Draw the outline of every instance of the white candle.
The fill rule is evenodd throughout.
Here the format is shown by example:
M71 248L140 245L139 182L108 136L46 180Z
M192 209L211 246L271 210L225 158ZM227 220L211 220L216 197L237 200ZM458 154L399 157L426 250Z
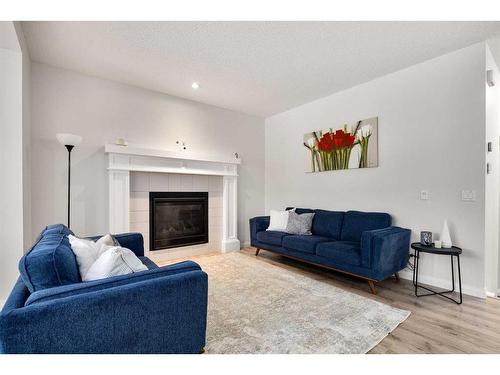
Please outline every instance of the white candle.
M440 240L435 240L434 243L434 247L437 248L442 248L442 241Z

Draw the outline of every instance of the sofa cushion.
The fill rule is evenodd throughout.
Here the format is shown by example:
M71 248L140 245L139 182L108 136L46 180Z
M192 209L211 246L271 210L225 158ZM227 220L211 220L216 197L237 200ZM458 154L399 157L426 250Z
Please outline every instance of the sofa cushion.
M344 212L338 211L331 211L323 210L317 209L319 210L315 210L315 216L313 221L312 230L313 234L332 238L336 240L339 240L341 236L341 232L344 216Z
M391 225L391 216L386 213L369 212L349 211L345 213L342 227L341 236L341 241L354 241L359 242L361 239L362 232L370 230L380 229L388 227Z
M360 243L352 241L334 241L332 242L324 242L317 245L316 251L316 255L323 257L332 259L340 263L359 266L361 264L360 247Z
M19 264L19 268L21 276L25 284L31 293L47 288L81 282L81 280L75 255L71 249L67 235L72 233L68 228L61 224L47 227L41 234L39 239L29 252L22 257Z
M283 237L288 236L288 234L284 232L274 231L262 231L257 233L257 240L263 243L265 243L278 246L282 246L282 241Z
M313 235L288 235L283 240L283 247L291 250L298 251L311 254L315 254L316 245L322 242L331 241L331 238L321 236Z

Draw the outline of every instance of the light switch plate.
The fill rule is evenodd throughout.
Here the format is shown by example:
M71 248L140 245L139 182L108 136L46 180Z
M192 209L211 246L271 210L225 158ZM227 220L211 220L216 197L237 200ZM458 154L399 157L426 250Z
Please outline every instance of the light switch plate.
M420 193L420 199L423 200L429 200L429 197L430 195L428 190L421 190Z
M476 191L474 190L462 190L462 201L476 201Z

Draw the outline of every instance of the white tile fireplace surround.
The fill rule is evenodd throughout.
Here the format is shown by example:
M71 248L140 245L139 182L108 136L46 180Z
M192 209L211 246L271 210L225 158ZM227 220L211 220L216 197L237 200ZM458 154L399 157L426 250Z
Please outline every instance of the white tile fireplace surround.
M164 260L199 254L211 251L229 252L240 249L240 242L237 237L237 165L241 163L240 158L218 159L203 157L193 157L167 151L144 149L107 144L104 149L108 156L109 194L109 228L111 233L120 233L132 231L142 232L145 242L145 254L155 260ZM153 251L149 252L149 195L150 191L204 191L209 193L209 243L205 244Z

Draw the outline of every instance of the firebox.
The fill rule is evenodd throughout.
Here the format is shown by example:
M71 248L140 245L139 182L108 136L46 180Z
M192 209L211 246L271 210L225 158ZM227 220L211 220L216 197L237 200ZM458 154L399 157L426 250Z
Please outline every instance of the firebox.
M149 192L150 212L150 250L152 251L176 247L188 246L198 244L208 243L208 192Z

